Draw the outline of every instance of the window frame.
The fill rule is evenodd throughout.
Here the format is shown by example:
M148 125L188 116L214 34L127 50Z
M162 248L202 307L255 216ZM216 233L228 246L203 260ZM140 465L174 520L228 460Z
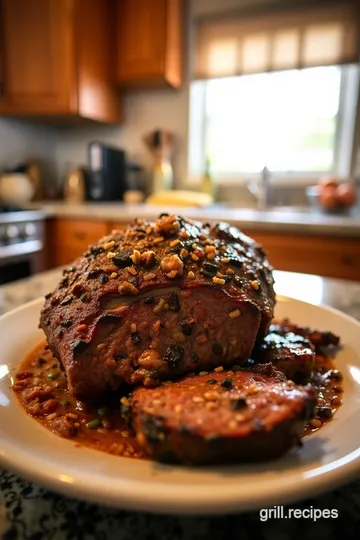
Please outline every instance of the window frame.
M310 171L305 172L291 171L270 171L272 185L280 185L306 186L314 184L322 174L332 174L345 178L351 176L351 168L355 139L357 111L359 92L360 66L353 64L346 66L341 66L340 101L335 136L334 161L334 167L332 172ZM190 83L189 98L189 134L188 167L190 183L196 182L202 175L204 170L205 156L206 110L206 97L207 81L194 81ZM253 173L236 171L229 173L217 171L217 179L220 184L235 185L247 184L259 177L259 173Z

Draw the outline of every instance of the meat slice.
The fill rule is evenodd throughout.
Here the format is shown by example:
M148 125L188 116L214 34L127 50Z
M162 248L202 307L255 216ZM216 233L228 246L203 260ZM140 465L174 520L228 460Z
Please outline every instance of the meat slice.
M205 375L188 376L171 384L166 382L154 389L139 387L133 391L130 402L130 407L133 426L139 443L151 456L158 460L194 464L205 464L225 462L260 461L277 458L299 442L306 422L313 414L316 401L316 394L314 388L290 385L283 374L277 370L270 364L254 366L250 369L241 368L236 371L213 372Z
M315 362L315 357L314 348L309 340L292 332L287 332L281 335L275 332L271 332L264 339L258 349L254 352L253 357L256 362L265 363L270 362L289 379L297 383L305 383L309 378Z
M154 385L165 379L172 379L188 372L244 363L248 359L255 344L267 334L272 317L275 300L272 270L261 247L237 229L223 223L215 225L203 224L175 216L163 215L154 223L138 220L126 229L113 231L111 235L102 239L66 270L56 290L47 295L40 321L53 354L61 361L67 376L70 392L79 399L92 399L109 390L116 390L122 383Z
M328 331L323 331L313 328L299 325L292 323L289 319L285 319L280 322L270 326L270 332L274 332L283 336L290 332L303 337L309 340L314 345L316 352L321 352L321 349L331 346L336 348L340 343L340 337Z

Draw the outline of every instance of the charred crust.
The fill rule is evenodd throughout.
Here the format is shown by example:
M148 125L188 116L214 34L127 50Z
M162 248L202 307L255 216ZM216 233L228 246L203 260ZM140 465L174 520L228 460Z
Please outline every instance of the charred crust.
M164 418L160 416L153 416L146 413L141 413L140 418L142 430L148 441L152 443L156 443L164 440L167 431L164 426Z
M72 296L68 296L64 298L60 303L61 306L66 306L70 304L73 300L73 297Z
M79 354L83 352L87 349L88 345L89 344L79 339L72 343L71 348L73 350L74 354Z

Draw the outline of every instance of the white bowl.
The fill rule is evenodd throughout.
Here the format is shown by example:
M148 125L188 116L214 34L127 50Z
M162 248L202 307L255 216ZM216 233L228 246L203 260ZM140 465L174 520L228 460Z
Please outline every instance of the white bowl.
M204 467L193 467L162 465L148 460L139 460L114 456L76 445L53 434L25 413L11 388L13 375L25 355L45 337L36 326L44 299L39 299L15 310L0 318L1 351L0 366L0 463L37 483L64 494L121 508L179 514L217 514L269 507L278 504L286 504L330 490L345 482L353 481L360 472L360 430L356 428L360 422L360 357L359 344L360 324L353 319L335 310L279 296L276 310L276 317L288 317L299 323L330 330L340 335L344 347L335 361L344 375L344 392L343 402L334 419L317 432L305 438L303 447L292 451L278 460L260 464Z

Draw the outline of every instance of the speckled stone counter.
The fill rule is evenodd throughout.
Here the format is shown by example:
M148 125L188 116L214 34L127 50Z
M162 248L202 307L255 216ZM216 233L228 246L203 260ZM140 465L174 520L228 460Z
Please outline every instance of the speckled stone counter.
M360 238L360 212L358 208L353 209L349 215L337 215L325 214L307 207L284 207L274 208L262 211L250 208L235 208L220 204L204 208L193 208L153 206L144 204L138 205L127 205L120 203L97 203L67 204L62 202L44 203L38 203L29 204L28 208L41 208L48 217L54 217L74 219L85 219L123 222L129 222L139 216L153 221L161 212L168 212L184 214L191 218L205 221L209 220L224 221L237 224L241 227L255 230L293 232L315 234L347 236Z
M338 519L320 519L316 522L304 519L290 519L261 521L258 512L219 517L193 517L159 516L149 514L111 510L104 507L66 498L43 489L0 468L0 540L213 540L253 538L257 540L312 540L316 538L328 539L359 539L360 505L360 480L322 496L294 504L292 508L338 509ZM360 320L360 284L276 271L275 275L277 292L317 304L328 304ZM55 285L61 273L58 269L23 281L0 287L0 314L50 291Z

